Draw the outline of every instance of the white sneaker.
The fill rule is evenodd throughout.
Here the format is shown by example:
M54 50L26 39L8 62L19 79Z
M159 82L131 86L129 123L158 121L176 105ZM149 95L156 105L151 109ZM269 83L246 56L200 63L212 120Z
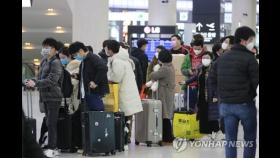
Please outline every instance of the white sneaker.
M219 140L225 140L225 134L223 134L220 130L217 134L216 139Z
M56 150L48 149L44 151L44 155L49 158L52 158L58 156L59 154L58 150Z
M82 149L78 149L77 152L77 153L82 154L83 154L83 150Z
M129 149L128 145L124 145L124 150L126 151L130 150Z

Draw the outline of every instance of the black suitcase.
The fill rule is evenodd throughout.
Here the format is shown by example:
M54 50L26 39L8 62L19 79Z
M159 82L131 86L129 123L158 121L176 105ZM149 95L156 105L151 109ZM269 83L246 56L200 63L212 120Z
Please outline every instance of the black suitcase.
M115 149L119 151L120 152L124 151L125 137L125 117L124 112L116 112L115 114L114 112L115 118Z
M59 150L60 148L62 152L71 152L72 146L72 123L71 116L68 112L67 107L61 107L59 111L59 115L57 123L57 146Z
M83 153L84 156L95 156L100 154L101 153L105 153L105 155L109 155L111 153L113 156L115 153L115 134L114 117L114 113L110 112L93 111L89 111L87 112L83 112L81 117L82 125L83 147L84 152Z
M33 107L32 102L32 90L30 90L26 88L26 89L23 90L26 92L27 106L27 113L26 124L31 128L32 136L34 140L37 140L36 133L37 132L36 129L36 119L33 118L33 109L32 105Z
M72 125L72 145L73 147L78 149L82 149L82 133L81 116L81 109L80 107L82 106L79 106L78 110L71 115Z

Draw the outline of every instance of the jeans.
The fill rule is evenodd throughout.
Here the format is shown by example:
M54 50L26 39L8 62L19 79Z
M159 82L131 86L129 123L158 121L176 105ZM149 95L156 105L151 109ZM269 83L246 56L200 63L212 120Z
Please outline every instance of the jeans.
M229 141L236 141L237 139L239 121L241 121L242 127L243 125L245 143L249 143L247 145L243 145L244 147L243 158L255 158L256 148L256 144L257 122L257 118L255 102L252 101L251 103L235 104L229 104L221 103L220 108L220 113L221 115L224 119L225 133L227 144L225 148L226 156L226 158L237 158L237 151L236 146L229 145Z
M57 146L57 123L59 112L59 110L61 102L55 101L51 101L47 102L44 102L46 115L46 122L48 130L48 147L51 149L55 149Z
M192 111L196 111L196 106L198 98L197 93L198 95L198 88L191 88L190 86L189 91L189 109ZM185 99L185 106L187 106L187 98L188 100L187 88L185 91L184 101Z

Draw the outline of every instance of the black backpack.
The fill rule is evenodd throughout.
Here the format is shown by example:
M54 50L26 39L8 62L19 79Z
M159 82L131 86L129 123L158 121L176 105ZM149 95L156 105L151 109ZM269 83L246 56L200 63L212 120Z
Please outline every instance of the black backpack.
M63 95L64 98L68 98L71 97L73 90L73 86L71 80L71 76L69 72L62 66L63 72L63 74L61 78L59 79L61 84L61 91ZM51 69L51 63L53 60L49 63L49 72ZM63 79L62 81L61 83L61 79Z
M73 86L71 80L71 76L69 72L63 67L63 79L61 89L62 93L64 97L64 98L68 98L71 97L73 90Z

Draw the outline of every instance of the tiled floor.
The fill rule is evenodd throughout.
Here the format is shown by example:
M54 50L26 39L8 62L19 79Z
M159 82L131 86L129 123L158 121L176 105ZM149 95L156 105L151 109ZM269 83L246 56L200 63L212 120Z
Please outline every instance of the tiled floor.
M129 147L129 150L121 153L118 153L117 151L116 155L112 156L108 156L107 158L224 158L224 149L222 148L190 148L190 147L183 151L179 153L177 153L175 149L171 146L162 146L164 147L155 146L150 148L143 145L137 146L132 142ZM36 118L37 122L37 139L41 131L40 130L43 116L45 116L43 114L39 112L38 99L38 93L33 94L35 95L33 102L33 108L34 118ZM79 154L68 154L62 153L61 155L56 158L87 158ZM243 130L241 126L240 125L238 137L240 141L243 137ZM24 92L22 96L23 98L23 108L26 112L26 97ZM242 153L243 149L239 147L238 152L238 158L244 157L242 155ZM256 158L259 158L259 150L258 145L257 147L257 151ZM259 144L259 139L257 139L257 145ZM135 133L132 133L132 137L134 137L133 134Z

